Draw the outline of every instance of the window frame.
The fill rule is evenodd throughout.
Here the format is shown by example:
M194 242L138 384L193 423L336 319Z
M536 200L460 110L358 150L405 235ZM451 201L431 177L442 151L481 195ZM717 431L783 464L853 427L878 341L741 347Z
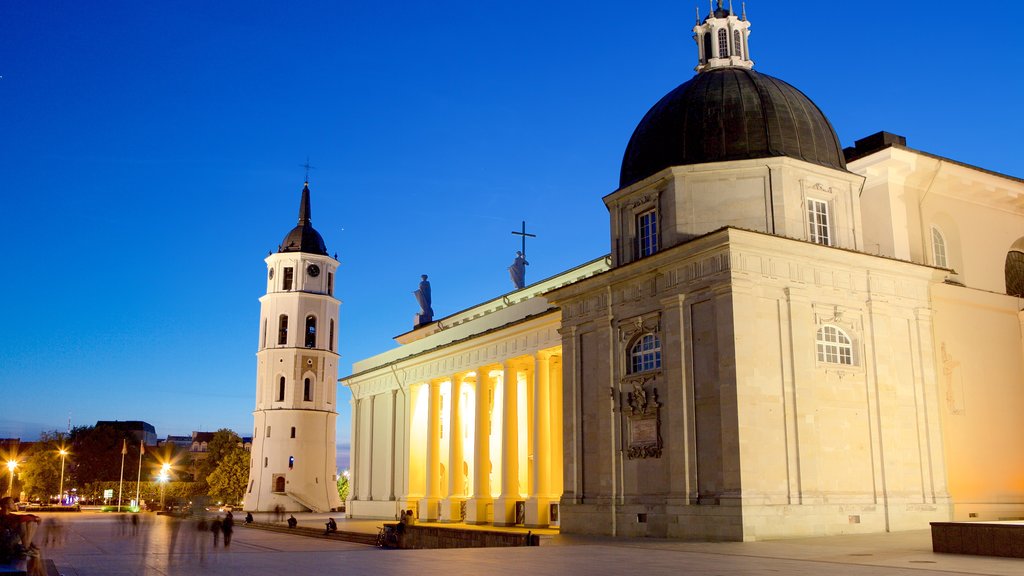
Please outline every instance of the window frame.
M285 314L281 314L279 317L279 323L277 345L280 346L286 346L288 338L288 316Z
M285 398L286 384L286 376L280 376L279 382L277 402L283 402Z
M847 366L855 366L854 341L842 327L831 323L822 325L816 330L815 339L816 360L820 363Z
M282 280L282 291L291 291L293 287L294 283L294 267L284 267L283 275Z
M311 314L306 316L304 334L304 347L307 348L312 349L317 347L317 317Z
M729 36L728 31L724 28L719 28L717 33L718 41L718 58L722 59L729 58L730 53L729 46Z
M808 238L809 241L816 244L827 246L833 246L831 223L831 207L829 201L816 198L808 197L806 200L805 209ZM820 207L820 211L815 209Z
M948 244L942 231L935 225L930 225L931 235L931 242L932 262L934 266L944 268L951 268L949 265L949 257ZM940 248L941 250L941 259L940 256Z
M660 338L655 332L645 332L638 335L631 341L627 351L627 374L636 374L662 369L662 359Z
M636 213L634 220L636 244L636 258L638 259L653 255L659 251L658 232L658 216L656 207Z

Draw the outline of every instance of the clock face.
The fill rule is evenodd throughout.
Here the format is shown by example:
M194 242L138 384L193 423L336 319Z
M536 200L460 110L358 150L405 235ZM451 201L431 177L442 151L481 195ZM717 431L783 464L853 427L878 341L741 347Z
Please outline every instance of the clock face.
M272 280L274 277L274 270L275 269L271 268L268 273L268 279Z
M320 274L320 269L318 265L314 264L310 264L307 268L307 273L312 277L316 277Z

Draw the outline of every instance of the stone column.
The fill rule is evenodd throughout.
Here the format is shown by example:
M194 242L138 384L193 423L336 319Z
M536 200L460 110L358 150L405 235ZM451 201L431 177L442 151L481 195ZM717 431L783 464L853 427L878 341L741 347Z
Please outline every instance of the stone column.
M440 442L439 438L440 424L440 382L433 380L428 383L427 431L426 447L425 488L424 498L419 502L419 520L424 521L438 521L438 505L440 493Z
M397 457L396 450L396 442L397 424L396 420L397 410L397 389L392 389L390 403L390 457L388 461L389 493L388 501L394 501L396 497L396 492L395 488L396 480L396 461Z
M375 411L376 395L369 397L369 422L367 438L368 438L367 455L367 479L366 483L367 491L367 495L366 500L373 501L373 469L374 455L375 421L374 423Z
M550 352L537 352L534 357L533 400L534 424L532 448L533 460L531 487L532 492L527 499L525 525L532 528L547 527L549 522L550 482L551 422L550 399Z
M519 479L518 412L518 385L516 364L507 359L504 364L503 387L502 450L501 493L495 501L493 518L495 526L515 526L515 504L519 499Z
M466 524L487 524L487 508L492 502L490 475L491 471L490 438L490 405L491 383L488 369L482 367L477 369L475 400L475 416L473 473L474 477L473 486L473 494L467 504Z
M465 488L463 442L461 407L462 398L461 387L465 376L461 375L451 378L450 399L448 487L448 495L442 504L442 522L457 522L462 521L461 506L465 499Z
M353 501L359 500L358 489L360 482L358 482L358 474L362 472L359 463L359 457L360 451L358 445L363 436L362 432L359 428L359 417L360 401L353 396L350 400L350 405L352 409L352 443L350 459L351 463L349 494L349 499ZM352 513L352 506L347 507L350 518Z

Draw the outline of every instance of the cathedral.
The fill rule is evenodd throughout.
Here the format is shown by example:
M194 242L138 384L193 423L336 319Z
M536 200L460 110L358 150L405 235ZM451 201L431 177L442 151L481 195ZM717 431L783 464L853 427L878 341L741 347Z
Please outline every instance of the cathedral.
M419 522L459 522L497 526L558 527L565 533L734 541L928 528L928 521L1024 518L1024 313L1024 181L911 148L903 137L881 131L844 150L826 115L795 86L755 71L748 40L750 21L719 5L696 25L697 73L649 108L625 148L617 190L603 197L609 218L609 255L447 316L434 318L397 337L397 347L357 362L341 383L352 392L352 472L347 514L355 518L395 518L411 508ZM262 441L278 467L286 452L270 407L287 408L278 418L301 421L287 410L306 409L297 389L307 352L262 352L254 458ZM308 401L333 414L327 382L333 348L308 352L317 394ZM329 272L336 263L315 247L268 257L272 272L294 259L300 282L307 258ZM264 303L264 317L317 315L275 292ZM277 478L258 461L253 471L264 492ZM329 287L317 299L336 314Z

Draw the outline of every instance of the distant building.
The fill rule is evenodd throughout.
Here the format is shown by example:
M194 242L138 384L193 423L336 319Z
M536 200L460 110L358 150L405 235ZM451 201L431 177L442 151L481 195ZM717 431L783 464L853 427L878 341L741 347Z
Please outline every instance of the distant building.
M134 437L136 441L141 441L148 445L156 445L158 441L155 429L152 425L143 421L118 421L98 421L95 427L104 426L109 426L116 430L130 433Z

